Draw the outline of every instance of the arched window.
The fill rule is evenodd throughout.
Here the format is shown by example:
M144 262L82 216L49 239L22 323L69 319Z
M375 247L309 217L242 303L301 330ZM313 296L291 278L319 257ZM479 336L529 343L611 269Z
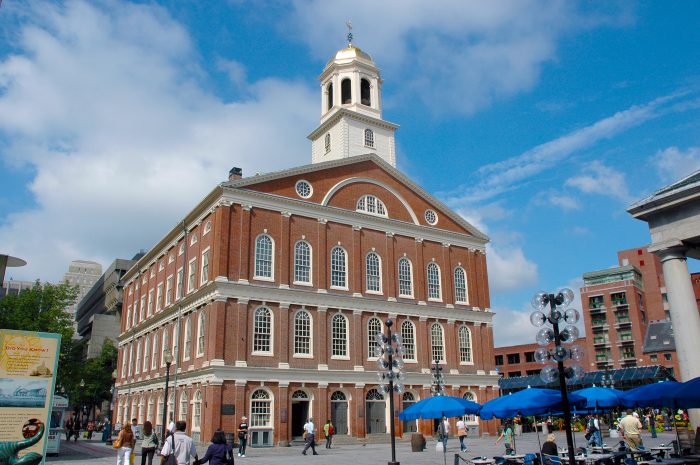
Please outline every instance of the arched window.
M150 369L150 334L145 337L144 347L143 370L144 374L145 373Z
M445 359L444 344L444 335L442 326L438 323L434 323L431 327L431 352L432 360L440 363L444 363Z
M301 390L295 390L291 397L294 400L310 400L308 395L305 391Z
M184 254L185 248L185 244L183 243L181 243L178 251L178 255L180 255Z
M161 425L162 423L162 419L164 404L164 400L162 395L158 397L156 411L155 424L157 425Z
M130 415L133 419L133 417L137 417L138 410L138 406L137 399L135 396L132 400L131 407Z
M159 349L159 339L158 332L155 332L153 336L152 356L151 359L151 368L156 370L158 357Z
M198 429L201 427L201 415L202 399L202 395L199 390L194 394L193 407L193 411L192 424L193 428Z
M255 278L272 278L273 274L273 241L268 235L262 234L256 238L255 257Z
M366 395L366 400L371 401L383 401L384 397L378 390L373 388L373 389L368 390L367 394Z
M135 374L139 374L141 372L142 364L142 357L141 359L142 353L142 342L139 340L137 343L136 354L135 363L134 361L135 369Z
M475 394L472 392L468 391L463 394L463 399L468 400L473 402L477 402L477 398ZM478 422L478 419L476 415L469 415L466 417L466 421L473 422Z
M327 89L327 101L328 103L327 107L329 111L333 106L334 102L333 90L334 92L333 84L332 82L328 84Z
M428 298L432 300L441 300L440 276L440 272L439 267L436 263L432 262L427 265Z
M161 366L165 368L165 356L166 352L169 348L169 331L170 329L171 328L167 327L163 329L162 345L161 356Z
M254 315L253 330L253 352L259 352L270 353L272 349L272 315L270 310L265 307L258 307L255 311Z
M341 100L342 104L352 104L351 84L351 80L348 78L341 80Z
M308 312L301 310L296 313L294 320L294 355L311 355L311 319Z
M325 136L325 152L328 153L331 151L331 137L330 133L327 133Z
M461 267L457 267L454 271L455 298L456 303L467 304L469 303L466 282L466 275L465 270Z
M373 317L368 320L367 327L368 356L369 357L377 357L376 351L379 346L377 340L377 333L382 332L382 325L380 319L375 317Z
M402 397L402 401L405 402L411 403L415 402L415 397L413 393L409 392L405 392Z
M154 396L152 394L149 398L147 406L146 420L152 421L153 417L154 400Z
M471 334L469 329L465 326L461 326L458 333L459 345L460 358L460 362L467 363L472 363L472 357Z
M178 416L180 421L186 421L187 419L188 405L188 396L186 391L182 391L180 399L180 402Z
M302 240L297 242L295 246L294 265L294 282L298 283L311 284L311 247L307 242Z
M179 359L179 346L181 334L180 333L180 322L176 321L174 325L173 338L173 342L172 355L175 364Z
M331 287L336 288L347 289L347 255L344 249L339 246L335 246L331 252Z
M145 395L141 395L140 398L138 410L137 420L139 424L143 424L144 420L144 415L146 412L146 402Z
M172 393L168 396L167 408L168 414L170 420L174 420L175 418L175 395L176 394Z
M201 311L199 315L198 324L198 331L197 352L197 356L201 356L204 354L205 340L205 323L206 317L204 311Z
M189 360L191 353L191 343L192 335L191 320L191 316L187 316L185 320L184 333L184 341L183 360Z
M357 204L356 211L378 216L388 217L387 211L385 205L380 199L373 195L364 195L359 199Z
M366 79L362 78L361 81L361 104L368 106L371 106L371 89L370 82Z
M367 292L373 292L380 293L382 292L381 279L381 263L379 255L374 252L370 252L366 257L366 286Z
M250 427L272 427L272 400L270 395L265 389L258 389L251 394L250 421Z
M406 258L404 257L399 260L398 265L398 273L399 295L401 297L413 298L412 277L412 267L411 262Z
M404 349L404 354L403 358L406 360L416 360L415 333L415 327L412 322L407 320L402 323L401 328L401 332L402 342Z
M370 129L365 129L364 132L364 145L367 147L374 148L374 132Z
M190 245L194 245L195 244L198 242L198 237L196 233L194 233L191 238L190 243Z
M207 222L205 225L203 235L205 235L209 233L211 231L212 223L211 221L207 221Z
M332 357L340 357L344 358L348 357L348 322L345 316L341 314L337 314L333 316L331 324L332 328Z

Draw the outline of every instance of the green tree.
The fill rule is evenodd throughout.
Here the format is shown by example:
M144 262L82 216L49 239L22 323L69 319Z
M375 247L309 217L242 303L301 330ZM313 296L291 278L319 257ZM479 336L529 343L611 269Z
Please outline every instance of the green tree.
M91 411L103 401L111 401L112 374L116 366L117 360L117 349L112 341L107 339L103 345L99 356L88 360L82 365L80 382L81 379L84 385L80 389L79 393L75 397L74 404L88 406Z

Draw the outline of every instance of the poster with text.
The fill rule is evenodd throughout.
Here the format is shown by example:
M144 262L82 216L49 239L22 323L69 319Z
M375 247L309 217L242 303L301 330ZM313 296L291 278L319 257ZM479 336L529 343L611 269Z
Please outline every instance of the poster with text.
M8 457L0 457L0 463L5 459L8 464L12 458L25 457L26 463L38 464L44 461L49 421L51 413L60 345L60 338L58 334L0 329L0 452Z

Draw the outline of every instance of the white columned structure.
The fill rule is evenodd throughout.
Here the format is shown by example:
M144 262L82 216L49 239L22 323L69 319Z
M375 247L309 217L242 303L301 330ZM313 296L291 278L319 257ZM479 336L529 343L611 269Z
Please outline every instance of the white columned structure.
M700 359L697 341L700 336L700 316L687 265L687 258L700 259L700 169L685 178L659 190L647 198L633 204L627 211L634 217L648 223L652 241L648 251L655 253L661 260L674 334L676 349L680 370L679 376L682 382L700 376ZM691 422L694 427L700 427L700 408L689 411Z

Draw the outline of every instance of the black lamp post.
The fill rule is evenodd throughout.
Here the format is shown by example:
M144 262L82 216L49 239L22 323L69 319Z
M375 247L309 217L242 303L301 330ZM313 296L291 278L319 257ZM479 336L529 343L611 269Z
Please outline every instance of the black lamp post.
M378 376L381 383L389 382L386 384L381 384L380 388L384 393L389 395L390 405L390 426L391 448L391 460L387 465L401 465L396 459L395 448L395 425L394 392L402 393L404 387L402 383L404 376L402 369L404 365L402 357L403 352L403 348L400 334L391 332L393 321L389 319L385 321L386 329L386 333L378 332L376 335L378 345L374 353L378 358L377 362L379 369Z
M552 383L558 380L559 388L561 392L569 459L570 465L575 465L575 455L571 425L571 410L568 397L566 382L572 382L582 377L584 368L577 364L564 368L564 360L571 359L580 362L583 358L583 349L575 345L568 350L562 344L573 344L579 336L579 330L573 325L579 320L579 312L575 309L566 307L573 301L574 295L573 291L569 289L562 289L556 295L540 292L533 297L531 302L536 311L531 314L530 320L534 326L540 327L547 323L551 324L552 328L544 327L539 330L536 337L537 342L541 347L535 351L535 360L544 364L553 359L557 365L548 365L540 371L540 376L545 383ZM567 325L560 331L559 324L563 320ZM551 350L544 347L554 342L555 347Z
M113 443L112 439L113 425L113 420L112 416L113 412L113 404L115 400L116 390L116 381L118 374L115 368L111 375L112 381L111 398L109 403L108 418L108 423L107 427L109 431L107 437L106 445L112 445Z
M431 369L432 378L431 387L431 396L440 396L444 395L444 391L445 387L444 382L444 378L442 372L443 368L439 364L436 359Z
M166 377L165 381L163 409L162 422L162 436L165 437L165 433L167 422L168 395L169 373L170 367L173 362L173 357L169 349L165 349L164 359L166 366Z

